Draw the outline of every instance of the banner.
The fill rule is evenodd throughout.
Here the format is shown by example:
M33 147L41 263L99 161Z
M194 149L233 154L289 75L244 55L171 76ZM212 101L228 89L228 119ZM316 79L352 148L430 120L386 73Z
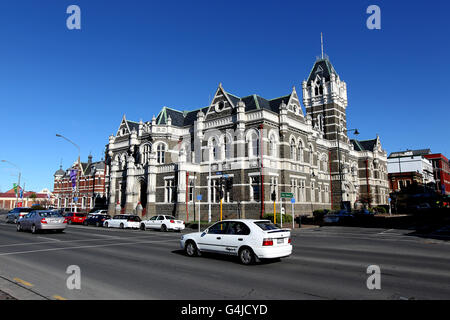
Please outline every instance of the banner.
M77 170L75 169L71 169L70 174L70 179L72 183L72 187L75 192L76 190L76 186L77 174Z

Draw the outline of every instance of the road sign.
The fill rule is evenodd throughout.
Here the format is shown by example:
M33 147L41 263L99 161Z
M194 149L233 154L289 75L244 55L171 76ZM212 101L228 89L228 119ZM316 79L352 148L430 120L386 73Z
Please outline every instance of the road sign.
M294 204L295 202L295 198L291 198L291 203Z
M281 194L281 198L293 198L293 193L282 192Z
M197 200L200 201L202 200L202 195L197 195Z
M228 179L229 175L228 174L224 174L223 177L226 179Z

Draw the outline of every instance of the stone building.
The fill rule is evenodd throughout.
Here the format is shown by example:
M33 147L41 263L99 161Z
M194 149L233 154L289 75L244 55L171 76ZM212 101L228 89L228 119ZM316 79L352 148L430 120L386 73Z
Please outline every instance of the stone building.
M273 193L277 212L283 207L291 214L291 200L281 198L281 192L292 193L295 200L294 209L295 215L306 215L317 209L338 209L343 205L351 207L383 205L388 203L387 153L382 149L379 136L372 140L361 141L349 139L346 121L347 95L346 83L341 79L328 59L317 59L310 74L302 84L302 99L294 86L288 95L269 100L254 94L242 98L227 92L220 83L209 106L192 111L180 111L165 107L148 122L134 122L123 118L115 135L110 135L107 147L107 190L109 197L109 213L141 211L139 205L144 209L142 215L152 216L156 213L165 213L174 215L185 220L197 219L199 204L196 196L201 195L201 220L217 220L220 215L220 204L219 193L223 193L223 218L239 217L256 218L274 211Z

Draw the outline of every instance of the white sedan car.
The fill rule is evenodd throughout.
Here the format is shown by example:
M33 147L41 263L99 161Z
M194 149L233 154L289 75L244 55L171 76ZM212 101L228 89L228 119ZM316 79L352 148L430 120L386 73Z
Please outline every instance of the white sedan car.
M135 215L119 214L108 220L104 221L103 226L107 228L122 228L120 229L129 228L138 229L140 225L141 220L139 216Z
M154 216L148 220L145 220L141 221L140 225L140 229L143 230L148 229L146 228L160 230L165 232L166 231L171 230L180 231L185 229L185 226L184 221L180 220L176 220L175 217L166 215L157 215L159 216Z
M240 262L247 265L253 263L258 259L275 259L290 256L292 252L291 238L290 229L282 229L268 220L236 219L238 220L226 220L218 222L202 232L191 233L181 236L180 245L188 256L194 256L198 255L202 252L212 252L239 256Z

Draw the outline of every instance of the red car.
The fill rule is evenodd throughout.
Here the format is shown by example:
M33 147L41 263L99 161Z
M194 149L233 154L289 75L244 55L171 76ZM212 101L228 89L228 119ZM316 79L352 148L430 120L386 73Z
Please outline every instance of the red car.
M65 218L67 219L67 223L70 224L74 223L83 224L87 217L87 215L83 213L75 213L71 212L65 214Z

